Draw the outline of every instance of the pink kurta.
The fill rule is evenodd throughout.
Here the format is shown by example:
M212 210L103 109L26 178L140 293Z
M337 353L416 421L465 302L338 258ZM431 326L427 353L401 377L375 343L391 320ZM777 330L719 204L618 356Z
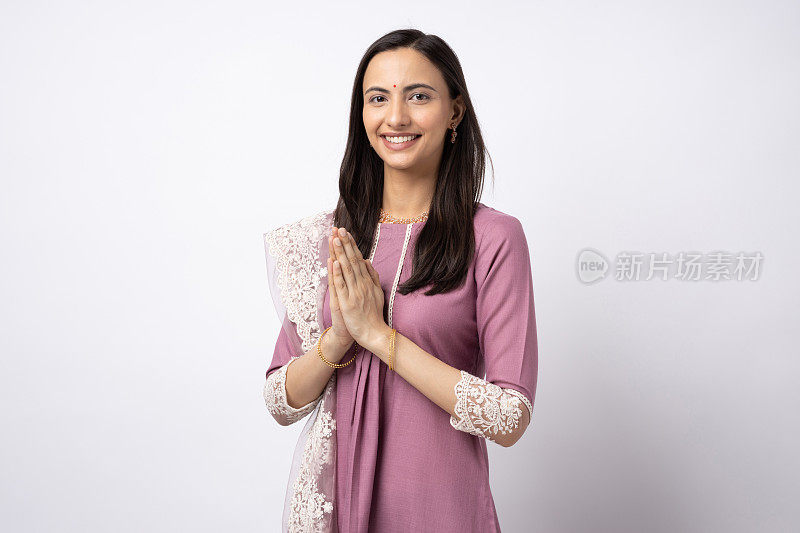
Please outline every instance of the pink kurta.
M489 482L487 439L453 428L450 415L384 364L377 356L361 348L355 362L336 371L337 475L335 520L341 532L394 532L421 531L486 533L500 530ZM519 219L479 203L474 219L476 252L463 285L450 293L424 296L424 288L408 295L394 294L392 326L427 352L450 365L506 389L518 390L533 404L537 379L537 341L530 258L526 239ZM388 307L408 225L383 223L372 262L379 275ZM282 328L267 375L300 354L292 353ZM413 224L399 281L403 282L411 276L415 244L425 221ZM324 328L332 325L327 292L324 301Z

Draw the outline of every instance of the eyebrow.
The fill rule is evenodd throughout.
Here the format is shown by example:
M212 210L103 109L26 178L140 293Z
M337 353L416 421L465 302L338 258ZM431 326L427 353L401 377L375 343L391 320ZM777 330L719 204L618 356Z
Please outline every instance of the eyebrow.
M417 83L406 86L403 90L403 92L407 92L416 89L421 88L425 88L437 92L432 86L422 83ZM372 86L364 92L365 96L369 91L374 91L388 94L389 92L388 90L381 87L376 86Z

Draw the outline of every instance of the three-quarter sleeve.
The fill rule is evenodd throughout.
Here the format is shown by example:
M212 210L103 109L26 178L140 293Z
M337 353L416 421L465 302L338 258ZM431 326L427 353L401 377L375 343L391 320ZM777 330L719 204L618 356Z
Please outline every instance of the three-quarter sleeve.
M280 331L274 350L272 361L266 373L266 382L264 388L264 399L268 410L278 423L284 426L289 425L303 418L312 412L322 397L322 394L307 404L298 408L292 407L288 402L286 392L286 373L289 366L294 360L300 357L303 353L295 353L296 347L301 345L300 339L292 322L285 318L284 324Z
M475 274L477 292L476 317L480 350L484 361L485 379L461 370L461 378L455 386L456 404L450 423L456 429L500 443L514 443L521 437L531 419L537 379L538 353L531 264L527 242L521 222L513 216L503 214L487 222L476 247ZM527 411L527 424L523 425L524 415L523 410Z

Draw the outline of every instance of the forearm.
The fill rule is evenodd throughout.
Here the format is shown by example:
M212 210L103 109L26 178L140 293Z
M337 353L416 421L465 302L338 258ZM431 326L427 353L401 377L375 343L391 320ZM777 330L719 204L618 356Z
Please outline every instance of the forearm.
M458 417L456 410L458 398L455 392L456 385L461 379L461 371L425 351L398 331L395 337L395 348L393 352L392 363L394 371L432 401L452 416ZM522 406L522 416L514 432L497 432L486 436L504 447L512 446L524 431L530 420L527 408ZM366 348L388 364L388 356L389 336L391 329L387 327L375 336Z
M318 398L323 391L335 368L328 365L319 358L316 343L311 349L290 364L286 370L286 398L289 405L294 408L299 408ZM322 338L322 351L326 360L335 363L339 363L346 353L352 358L351 345L345 346L337 342L329 332Z
M395 337L395 347L392 360L392 365L395 372L444 410L453 415L456 401L454 390L455 384L461 379L459 370L445 363L436 357L425 351L398 331ZM388 357L389 335L392 330L387 328L375 337L370 347L365 347L388 365Z

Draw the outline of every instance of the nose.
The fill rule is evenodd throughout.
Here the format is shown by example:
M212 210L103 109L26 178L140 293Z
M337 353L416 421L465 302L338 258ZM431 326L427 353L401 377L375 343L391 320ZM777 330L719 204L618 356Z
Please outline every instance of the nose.
M388 125L394 129L406 125L408 122L408 109L406 103L402 97L392 99L387 111L386 121Z

